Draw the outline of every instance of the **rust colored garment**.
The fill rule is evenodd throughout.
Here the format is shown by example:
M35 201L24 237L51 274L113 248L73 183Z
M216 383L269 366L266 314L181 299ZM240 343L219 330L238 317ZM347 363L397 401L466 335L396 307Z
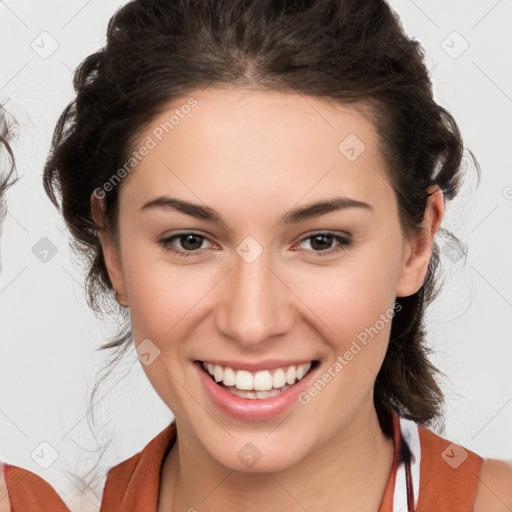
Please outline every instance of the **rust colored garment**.
M417 512L472 512L483 460L479 455L448 441L423 427L418 426L418 431L421 449L420 480ZM145 446L142 451L114 467L108 472L100 512L157 512L161 470L166 456L174 443L176 436L176 426L173 422ZM393 500L397 467L401 463L402 441L399 416L393 411L389 420L394 444L394 452L393 461L379 512L393 512ZM468 457L459 465L461 452ZM450 464L456 455L459 459L457 464Z
M472 512L483 460L480 456L435 434L426 428L417 426L421 449L419 490L417 512ZM107 476L100 512L157 512L161 470L164 461L176 438L176 427L173 422L145 446L142 451L110 469ZM39 476L31 472L9 464L2 464L12 512L71 512L52 487ZM388 430L382 427L393 438L394 446L393 461L379 512L393 512L393 500L398 466L401 464L402 440L399 416L393 411Z
M1 464L10 502L11 512L70 512L69 509L50 484L36 474L22 468L5 463Z
M477 454L455 443L449 441L420 426L418 429L421 445L422 459L420 473L420 490L418 500L418 512L472 512L483 462L483 458Z

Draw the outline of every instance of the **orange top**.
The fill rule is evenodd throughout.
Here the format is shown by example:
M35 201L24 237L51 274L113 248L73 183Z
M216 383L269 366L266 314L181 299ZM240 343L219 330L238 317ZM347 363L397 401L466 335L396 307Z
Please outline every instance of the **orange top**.
M421 448L420 485L417 511L422 512L436 511L465 512L472 512L483 462L483 458L477 454L455 443L450 442L419 425L418 430Z
M421 450L419 489L417 512L472 512L483 460L479 455L439 436L424 427L418 426L418 432ZM176 438L176 426L174 421L148 443L142 451L110 469L105 484L100 512L156 512L158 501L162 465ZM12 512L70 512L53 488L40 477L26 470L5 463L3 466ZM393 501L397 468L401 462L402 440L399 416L393 410L389 424L390 432L383 423L383 430L393 438L394 450L392 465L379 512L393 512Z
M483 459L475 453L445 439L423 427L418 426L421 451L420 480L417 512L472 512ZM100 512L157 512L161 470L163 463L176 438L176 426L174 422L147 444L143 450L130 458L110 469L107 475ZM391 419L394 448L393 461L379 512L393 512L393 502L396 472L401 459L402 440L399 415L393 410Z
M1 466L4 476L9 497L11 510L13 512L71 512L65 504L51 485L47 483L44 479L32 472L3 462Z

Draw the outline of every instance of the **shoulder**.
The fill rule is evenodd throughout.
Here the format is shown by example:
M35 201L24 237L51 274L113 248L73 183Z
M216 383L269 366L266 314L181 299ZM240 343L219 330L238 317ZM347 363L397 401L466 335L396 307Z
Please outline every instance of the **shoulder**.
M176 426L174 422L157 435L140 451L131 457L110 468L107 474L100 511L118 510L122 502L131 502L134 510L156 510L161 469L166 454L176 438ZM156 500L148 506L147 498Z
M4 472L4 468L2 463L0 463L0 512L11 512L10 500L9 498L7 486L5 481Z
M424 427L420 426L418 430L421 443L420 485L421 490L418 500L418 510L444 510L470 510L480 512L497 512L491 507L475 508L477 490L479 486L485 459L466 447L443 437ZM510 512L509 508L504 511Z
M512 461L484 458L478 486L474 504L473 512L486 512L490 510L494 512L509 512L512 508Z
M52 486L41 477L31 471L6 463L0 463L1 468L0 473L0 512L9 512L13 509L26 511L33 510L59 512L69 512L69 509Z

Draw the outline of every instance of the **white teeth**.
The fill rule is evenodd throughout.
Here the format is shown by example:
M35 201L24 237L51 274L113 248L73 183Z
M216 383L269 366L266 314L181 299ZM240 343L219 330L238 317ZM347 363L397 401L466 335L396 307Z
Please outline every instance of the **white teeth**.
M252 375L249 371L241 370L236 372L236 381L235 385L238 389L243 390L254 390L253 386L254 380ZM221 368L221 372L223 368L218 366L216 367Z
M286 383L286 375L282 368L278 368L274 373L272 379L274 388L279 388L283 387Z
M224 371L223 382L224 386L235 386L236 382L236 375L232 368L227 367Z
M229 367L224 367L210 363L203 363L203 367L209 374L213 376L216 382L226 386L228 391L239 396L252 399L259 398L268 398L277 394L286 389L305 376L311 367L311 361L297 366L292 365L288 367L278 368L274 370L266 370L253 373L245 370L235 370Z
M269 371L265 370L266 371L260 371L255 373L254 380L254 389L260 391L267 391L272 389L273 385L273 379Z
M258 399L262 399L269 398L275 396L281 392L280 390L276 389L270 389L272 390L262 391L256 391L256 395Z
M248 390L239 390L236 388L229 388L228 391L232 394L238 396L242 398L251 399L255 399L259 397L257 397L257 393L256 391Z
M295 383L296 375L296 370L294 366L291 366L287 369L286 374L286 383L290 385Z
M214 371L213 375L216 382L219 382L223 380L223 372L224 374L222 367L218 366L219 365L214 365Z
M299 380L303 378L309 370L311 366L311 363L305 363L307 364L299 365L297 368L297 370L296 375Z
M234 395L242 398L251 399L264 399L269 398L275 396L279 394L291 386L287 385L281 389L273 389L266 391L255 391L239 390L235 387L228 388L225 390Z

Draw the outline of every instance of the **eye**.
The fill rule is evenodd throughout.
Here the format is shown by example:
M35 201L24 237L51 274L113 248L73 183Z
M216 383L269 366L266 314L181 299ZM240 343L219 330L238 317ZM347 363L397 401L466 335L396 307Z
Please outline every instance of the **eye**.
M195 232L181 232L169 237L159 240L159 243L167 250L181 257L188 257L197 254L203 249L202 246L203 241L208 239L204 236ZM177 249L175 240L180 242L179 243L183 249Z
M167 250L181 257L186 257L198 255L204 248L202 246L204 241L208 240L207 237L196 232L181 232L169 237L159 240L159 243ZM317 257L329 256L346 248L353 243L349 237L337 235L331 232L318 232L302 239L299 245L310 240L311 249L306 249ZM181 248L176 248L177 242L179 242ZM335 241L336 245L332 246Z
M316 258L316 256L322 257L331 255L345 249L353 243L349 237L337 235L330 232L318 232L302 239L299 245L307 241L310 241L311 250ZM337 245L332 246L332 242L337 242Z

